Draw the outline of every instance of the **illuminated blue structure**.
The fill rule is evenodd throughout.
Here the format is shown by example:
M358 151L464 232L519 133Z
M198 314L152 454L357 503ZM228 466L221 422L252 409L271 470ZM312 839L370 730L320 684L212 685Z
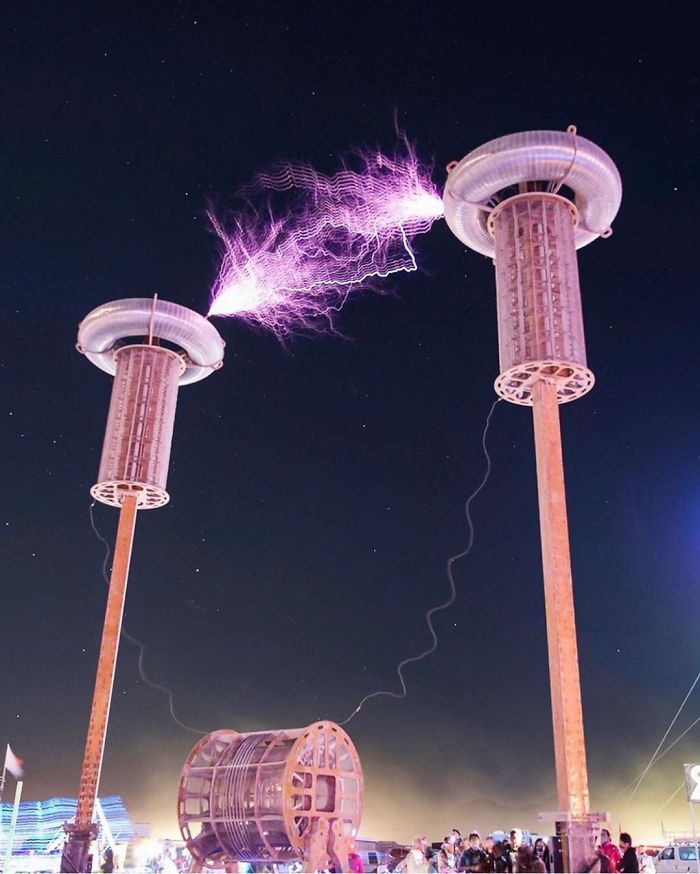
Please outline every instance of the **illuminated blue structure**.
M44 801L22 802L20 806L13 849L14 854L27 853L47 853L54 843L56 851L60 852L64 831L64 822L74 819L78 800L64 797L56 797ZM109 796L99 800L116 843L124 843L135 836L135 831L121 796ZM7 830L12 810L12 804L3 802L0 806L0 857L4 857Z

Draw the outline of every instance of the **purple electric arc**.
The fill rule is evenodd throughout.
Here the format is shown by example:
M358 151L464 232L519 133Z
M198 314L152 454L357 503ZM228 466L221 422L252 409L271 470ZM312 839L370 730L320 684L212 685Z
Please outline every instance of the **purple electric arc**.
M417 266L412 243L414 236L427 232L444 211L441 198L427 168L421 164L413 147L404 139L402 151L390 157L379 150L355 152L338 173L329 177L302 163L284 163L260 175L242 191L249 203L242 211L223 217L210 213L211 224L223 243L223 253L208 315L231 316L267 330L282 340L293 335L335 332L336 316L351 295L363 289L378 289L379 280L395 273L415 271Z

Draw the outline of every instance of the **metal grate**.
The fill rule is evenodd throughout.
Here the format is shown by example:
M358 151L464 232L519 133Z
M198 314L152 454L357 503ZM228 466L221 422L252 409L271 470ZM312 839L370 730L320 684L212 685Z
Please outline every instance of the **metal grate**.
M169 499L166 487L179 380L184 367L181 356L165 348L148 345L135 345L121 348L116 354L117 363L97 485L92 486L91 493L100 502L119 507L123 498L127 494L136 495L139 508L154 508L164 505Z
M584 333L574 233L578 215L573 204L562 197L542 192L533 192L509 198L494 210L489 219L489 227L495 239L495 255L500 363L500 373L495 389L504 398L515 403L530 404L532 384L543 375L558 385L558 402L565 402L585 394L593 386L593 375L587 368Z

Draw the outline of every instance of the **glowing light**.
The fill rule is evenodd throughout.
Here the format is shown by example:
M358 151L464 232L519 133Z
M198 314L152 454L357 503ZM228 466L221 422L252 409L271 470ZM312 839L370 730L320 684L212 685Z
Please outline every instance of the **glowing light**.
M31 852L45 853L53 846L55 851L60 855L64 832L63 828L64 822L74 820L77 806L77 800L60 796L43 801L24 802L20 804L14 850L17 854ZM121 797L117 796L108 796L99 800L113 835L117 841L122 842L135 837L135 831ZM0 807L1 822L7 824L10 819L12 804L2 803ZM0 831L0 857L4 855L7 832L6 828Z
M210 221L225 246L219 273L213 291L209 315L229 315L274 332L281 339L296 333L321 333L335 330L334 319L350 295L362 289L382 290L377 280L398 272L409 272L418 269L411 239L428 231L443 214L442 200L430 176L430 169L421 164L414 150L404 138L400 150L391 157L379 151L354 152L336 175L327 176L302 163L286 163L260 175L242 191L248 202L246 209L223 220L210 212Z
M145 868L146 864L149 860L158 858L163 854L164 848L163 842L156 839L146 839L138 843L134 848L136 857L137 856L141 866Z

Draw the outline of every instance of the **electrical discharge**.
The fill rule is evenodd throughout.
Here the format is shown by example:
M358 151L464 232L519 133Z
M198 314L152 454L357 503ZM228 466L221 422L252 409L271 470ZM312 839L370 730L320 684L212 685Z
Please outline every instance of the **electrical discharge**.
M275 334L282 341L296 334L338 333L334 321L350 296L361 290L381 291L377 280L399 272L417 271L413 237L427 232L444 213L442 199L431 177L431 168L421 163L413 146L404 137L393 156L377 150L357 150L344 159L341 171L329 177L307 164L286 162L258 175L241 191L246 203L242 211L219 216L211 209L208 214L212 227L223 243L223 253L208 315L231 316Z

